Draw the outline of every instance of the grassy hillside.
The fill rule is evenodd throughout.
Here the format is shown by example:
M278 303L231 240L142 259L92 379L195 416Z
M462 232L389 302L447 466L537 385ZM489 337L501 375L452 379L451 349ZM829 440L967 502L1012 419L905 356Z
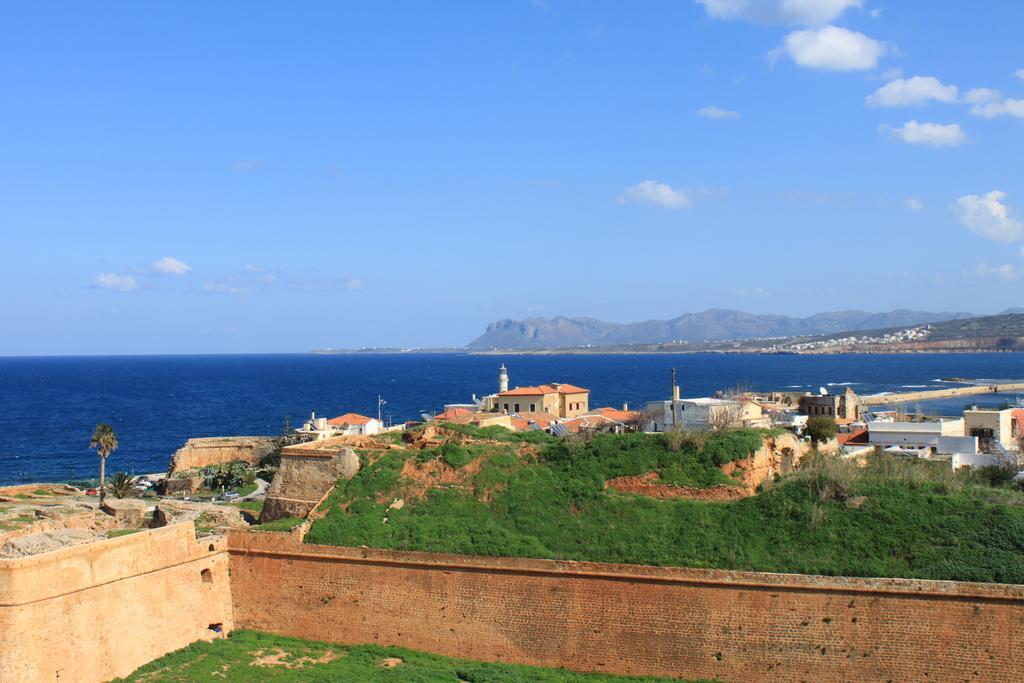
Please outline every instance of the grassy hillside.
M156 683L204 681L223 681L245 683L252 681L373 681L499 683L533 682L584 683L603 681L653 681L666 679L622 677L580 674L564 670L460 660L393 647L342 645L297 639L249 631L236 631L228 639L209 642L198 642L145 665L123 680Z
M351 481L342 481L326 503L327 515L313 524L306 542L454 553L858 576L891 576L1024 583L1024 507L991 502L997 495L1015 504L1022 496L973 484L940 464L876 457L866 469L830 458L813 458L806 469L788 477L755 496L731 502L706 502L684 499L659 500L605 489L606 479L658 471L663 483L700 487L731 483L718 465L747 455L760 443L761 435L750 430L674 443L662 435L599 435L589 442L567 443L533 435L533 444L511 435L484 441L500 432L476 433L477 439L426 450L389 451L381 457L363 453L366 465Z

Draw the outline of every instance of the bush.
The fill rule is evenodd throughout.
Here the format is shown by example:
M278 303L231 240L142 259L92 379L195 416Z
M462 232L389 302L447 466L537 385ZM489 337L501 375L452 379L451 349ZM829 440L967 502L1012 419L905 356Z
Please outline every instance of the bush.
M448 443L441 446L437 450L441 458L445 463L454 468L459 468L470 462L473 458L472 452L457 444Z
M1006 464L993 465L974 468L971 472L970 477L972 481L983 484L996 487L1004 486L1010 484L1018 472L1017 467Z
M835 437L838 431L838 426L833 418L826 416L816 416L809 418L804 432L812 439L812 442L816 444L827 441Z
M223 487L225 489L233 489L242 485L249 474L249 468L244 462L232 462L223 464L205 469L205 483L208 488L212 490L217 490Z

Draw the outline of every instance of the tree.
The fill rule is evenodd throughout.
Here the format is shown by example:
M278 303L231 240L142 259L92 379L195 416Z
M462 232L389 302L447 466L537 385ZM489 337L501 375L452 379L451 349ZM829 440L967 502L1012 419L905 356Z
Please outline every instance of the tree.
M211 490L224 489L232 489L236 488L243 483L246 474L247 468L245 464L241 462L233 462L219 465L206 471L206 484Z
M709 407L709 426L716 433L720 434L730 429L743 425L743 401L748 399L749 391L749 386L739 382L734 388L719 393L718 397L729 402Z
M99 423L94 430L90 442L90 447L96 450L100 458L100 486L99 488L101 501L105 496L105 462L110 453L118 448L117 438L112 426L106 423Z
M812 416L808 421L804 432L810 437L815 445L821 442L825 442L835 437L838 431L838 425L832 417L826 416Z
M112 475L110 482L110 490L113 495L120 499L125 497L131 492L133 479L127 472L119 471Z

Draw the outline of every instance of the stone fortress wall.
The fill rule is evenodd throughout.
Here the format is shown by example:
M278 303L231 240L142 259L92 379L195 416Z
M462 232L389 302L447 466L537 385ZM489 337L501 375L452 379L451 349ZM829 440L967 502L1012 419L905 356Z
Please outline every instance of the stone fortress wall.
M264 457L272 453L278 440L276 437L245 436L229 437L191 438L173 454L169 466L168 473L238 461L256 465Z
M190 522L21 559L0 561L0 681L100 681L127 674L139 666L198 639L215 637L209 627L257 629L279 634L346 643L397 645L461 658L522 663L607 673L711 678L726 681L842 681L857 680L1020 681L1023 668L1018 655L1024 650L1024 586L893 579L860 579L507 558L475 557L300 544L302 533L234 532L219 541L197 541Z
M226 542L197 542L192 522L136 533L23 558L0 560L0 681L59 681L92 682L126 675L143 664L197 640L215 636L208 627L219 624L226 631L233 627Z
M676 676L734 681L846 681L855 680L1020 681L1024 675L1024 586L893 579L862 579L430 554L298 544L298 534L232 534L229 540L235 626L335 642L397 645L456 657L530 664L618 674Z

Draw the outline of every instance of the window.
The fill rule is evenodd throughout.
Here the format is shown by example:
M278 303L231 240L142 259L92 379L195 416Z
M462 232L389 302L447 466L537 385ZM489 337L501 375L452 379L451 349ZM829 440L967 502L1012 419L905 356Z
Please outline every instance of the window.
M536 412L536 404L531 403L530 406L530 411L532 412Z
M212 571L208 568L204 568L206 569L201 570L201 579L203 583L213 583Z
M514 410L516 413L520 412L520 404L514 404Z

